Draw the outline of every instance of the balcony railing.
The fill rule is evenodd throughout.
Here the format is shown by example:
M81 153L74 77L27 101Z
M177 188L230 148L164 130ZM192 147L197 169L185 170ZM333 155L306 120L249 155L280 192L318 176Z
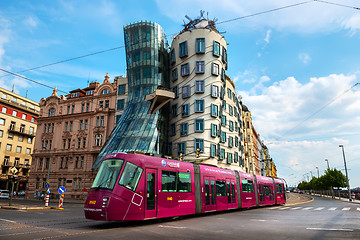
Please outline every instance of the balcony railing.
M10 126L9 128L9 132L13 132L18 133L29 136L34 137L35 137L35 133L36 134L34 131L30 132L29 130L26 130L20 127L18 128Z

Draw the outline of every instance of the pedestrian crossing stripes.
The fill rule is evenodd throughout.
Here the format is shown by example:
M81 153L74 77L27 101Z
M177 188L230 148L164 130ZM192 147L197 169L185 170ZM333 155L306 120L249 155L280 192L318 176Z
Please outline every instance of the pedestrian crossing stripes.
M304 207L298 206L290 207L288 206L284 207L279 206L270 208L268 209L272 210L295 210L312 211L350 211L360 211L360 207L328 207L330 208L323 207Z

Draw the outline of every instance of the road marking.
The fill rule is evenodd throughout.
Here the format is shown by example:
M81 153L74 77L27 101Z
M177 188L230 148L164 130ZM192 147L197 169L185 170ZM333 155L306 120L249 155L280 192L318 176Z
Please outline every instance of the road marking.
M313 210L318 211L324 209L324 207L319 207Z
M305 208L301 209L303 210L309 210L313 208L314 207L307 207Z
M181 229L185 229L188 227L183 227L173 226L159 225L158 227L164 228L168 228Z
M292 210L295 210L303 208L301 207L294 207L296 208L292 208Z
M270 210L281 208L279 206L268 208L270 209L272 209Z
M11 222L11 223L15 223L17 222L5 219L0 219L0 221Z
M279 210L283 210L291 208L289 207L282 207L284 208L279 208Z
M328 210L333 211L337 209L336 207L331 207L333 208L329 208Z
M314 230L329 231L343 231L352 232L355 230L351 229L343 229L327 228L305 228L308 230Z
M360 208L358 206L357 211L360 211Z
M258 219L251 219L250 221L264 222L278 222L278 220L272 220Z
M347 208L343 208L342 211L349 211L350 209L348 206Z

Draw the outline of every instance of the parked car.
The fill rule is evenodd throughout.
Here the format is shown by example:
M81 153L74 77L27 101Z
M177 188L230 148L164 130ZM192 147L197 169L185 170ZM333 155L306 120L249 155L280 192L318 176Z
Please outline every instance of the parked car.
M25 190L21 190L16 194L19 196L25 196Z
M9 191L7 190L0 190L0 198L4 198L7 199L9 198Z

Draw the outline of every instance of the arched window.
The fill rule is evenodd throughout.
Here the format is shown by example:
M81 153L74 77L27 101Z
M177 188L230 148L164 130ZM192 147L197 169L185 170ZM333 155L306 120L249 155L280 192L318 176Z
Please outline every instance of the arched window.
M104 89L103 91L102 89L101 95L109 94L110 92L110 90L108 89Z
M97 134L96 136L95 134L95 146L101 146L102 144L102 135L101 134Z
M56 112L55 108L53 108L49 109L48 117L49 116L50 117L55 116L55 112Z

